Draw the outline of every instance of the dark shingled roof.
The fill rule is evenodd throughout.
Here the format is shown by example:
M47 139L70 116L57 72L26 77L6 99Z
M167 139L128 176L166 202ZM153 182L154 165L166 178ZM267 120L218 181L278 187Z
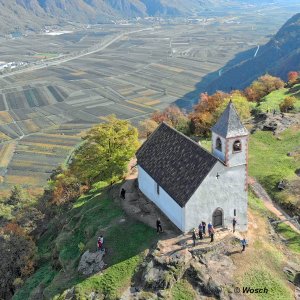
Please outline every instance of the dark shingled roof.
M163 122L141 147L136 154L138 164L183 208L190 198L211 170L218 161L214 156L204 149L198 144Z
M227 107L215 125L212 127L212 131L221 136L225 138L235 137L240 136L244 136L249 134L247 130L243 125L236 111L232 102L230 101Z

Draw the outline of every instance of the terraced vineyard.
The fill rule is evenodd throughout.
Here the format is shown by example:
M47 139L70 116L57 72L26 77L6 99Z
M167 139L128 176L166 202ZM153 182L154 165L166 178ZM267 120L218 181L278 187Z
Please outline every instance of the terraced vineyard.
M274 33L283 22L293 12L284 12L277 10L262 12L259 16L253 10L248 12L239 12L233 17L213 17L196 20L196 25L181 19L177 24L160 26L159 24L142 26L130 25L126 27L105 25L58 36L36 36L29 39L6 41L0 48L0 53L5 54L3 59L10 59L35 61L40 58L35 53L66 55L72 51L77 53L96 44L107 45L100 51L94 50L88 55L80 56L75 59L52 65L46 61L42 69L0 76L0 160L1 180L0 189L4 189L16 184L27 186L40 186L44 184L50 173L56 166L64 162L70 151L80 140L80 134L93 125L103 121L103 117L109 114L114 114L119 118L131 120L135 124L156 111L164 108L172 103L188 109L198 101L199 93L204 90L206 85L214 76L218 76L226 62L234 58L238 52L253 48L254 53L258 45L263 43L269 38L265 35ZM121 35L125 31L134 33ZM15 59L18 52L19 59Z

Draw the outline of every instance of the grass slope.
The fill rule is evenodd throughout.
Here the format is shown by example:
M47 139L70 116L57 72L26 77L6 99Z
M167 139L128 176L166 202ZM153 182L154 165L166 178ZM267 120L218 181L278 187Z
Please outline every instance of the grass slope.
M100 183L89 194L78 199L66 214L64 220L53 220L48 229L38 243L40 262L38 269L25 283L23 287L17 292L13 299L18 300L29 299L42 283L46 299L61 299L60 294L70 287L75 286L76 295L83 299L87 298L92 291L105 295L106 299L116 299L124 289L129 285L130 281L142 259L144 250L148 248L157 238L155 231L142 223L130 219L125 215L117 202L110 199L110 194L106 188L102 188ZM82 242L85 246L85 250L95 251L97 238L100 234L104 235L108 253L105 258L108 267L103 274L97 274L87 278L79 275L76 271L81 254L78 245ZM62 266L62 270L55 271L49 262L56 255Z
M293 231L291 227L286 224L282 223L280 223L277 228L276 230L286 241L287 246L294 252L299 253L300 255L300 235Z
M280 111L279 105L286 97L291 96L295 96L298 100L295 105L295 109L296 111L300 111L300 84L298 84L290 88L285 88L278 90L272 92L263 98L262 97L262 102L258 105L258 110L262 112L273 111L273 110Z
M288 279L282 270L290 259L284 246L277 242L270 239L268 227L268 222L266 218L270 213L265 207L263 202L251 193L249 195L249 229L247 238L249 241L249 245L244 253L240 254L236 254L232 256L234 262L237 267L235 277L237 281L238 287L242 290L243 287L259 288L267 288L269 293L253 294L246 294L250 299L261 300L271 300L275 299L282 300L290 300L294 299L293 290L294 288L288 283ZM293 258L299 262L300 256L298 255Z
M300 139L300 131L298 127L294 127L287 130L280 134L280 139L277 139L271 132L259 131L250 136L249 157L249 174L259 180L259 181L269 193L272 198L282 204L290 202L297 206L297 194L293 194L292 190L281 192L277 189L277 185L280 180L285 179L290 182L299 180L295 173L296 169L300 168L300 160L298 156L290 157L287 154L291 152L299 151Z

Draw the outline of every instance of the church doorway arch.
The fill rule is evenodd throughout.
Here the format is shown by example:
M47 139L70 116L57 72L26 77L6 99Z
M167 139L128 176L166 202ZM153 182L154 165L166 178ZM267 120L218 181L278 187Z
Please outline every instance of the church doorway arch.
M213 223L212 225L215 227L222 227L223 225L223 210L220 208L218 208L214 211L212 219Z

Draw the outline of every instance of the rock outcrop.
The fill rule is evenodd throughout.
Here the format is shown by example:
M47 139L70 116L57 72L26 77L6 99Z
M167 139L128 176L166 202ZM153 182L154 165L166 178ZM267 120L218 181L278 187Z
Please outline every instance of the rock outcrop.
M91 275L100 271L105 267L105 263L103 261L103 257L105 253L104 251L100 251L93 253L86 251L82 256L79 263L78 268L78 272L84 275Z
M254 129L254 131L256 130L260 130L271 131L275 134L282 132L286 129L296 124L300 124L300 114L294 114L274 113L276 114L270 113L261 113L256 119L256 125Z
M233 277L235 267L231 258L227 255L228 250L225 243L220 243L218 248L211 249L206 246L199 247L196 252L193 248L187 247L181 247L173 248L168 245L163 245L163 242L159 242L155 250L150 253L142 267L141 275L140 286L135 288L134 296L138 299L146 292L152 291L162 299L168 299L168 297L163 291L171 289L176 282L183 278L189 281L199 296L211 297L215 299L235 299L230 288L235 286L235 281Z
M189 266L192 259L191 253L186 249L174 252L174 253L168 256L161 255L160 251L156 249L149 257L149 261L145 266L143 274L144 288L154 290L170 289L177 281L181 279Z

